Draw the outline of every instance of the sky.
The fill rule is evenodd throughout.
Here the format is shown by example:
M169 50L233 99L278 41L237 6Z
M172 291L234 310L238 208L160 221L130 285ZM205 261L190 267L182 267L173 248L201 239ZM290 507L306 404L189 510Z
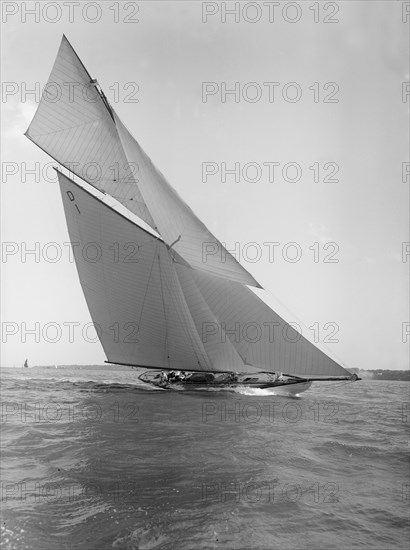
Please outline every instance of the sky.
M247 3L182 1L112 2L2 2L2 265L2 366L21 366L27 357L32 365L103 363L105 355L90 326L91 321L70 251L61 197L51 166L52 160L23 135L32 119L64 32L93 78L97 78L109 101L152 160L197 215L266 289L265 300L288 320L299 321L303 334L324 346L347 367L369 369L408 369L408 343L410 339L408 282L409 162L409 32L406 2L374 1ZM67 322L76 324L74 335L70 334Z

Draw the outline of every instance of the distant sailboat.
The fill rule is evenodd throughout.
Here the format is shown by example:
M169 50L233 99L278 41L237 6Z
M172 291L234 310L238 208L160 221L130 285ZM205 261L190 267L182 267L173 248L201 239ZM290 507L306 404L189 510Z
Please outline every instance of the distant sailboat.
M24 368L29 368L28 362L27 358L24 363Z
M234 388L241 386L280 388L296 393L306 390L316 380L354 380L358 378L307 340L259 298L251 288L262 288L253 277L222 245L184 202L157 169L119 118L96 81L92 78L64 35L44 95L25 135L82 181L77 183L57 169L69 234L72 242L82 244L73 248L80 280L88 306L109 363L149 369L139 377L145 382L167 388ZM252 328L261 332L256 339L252 334Z

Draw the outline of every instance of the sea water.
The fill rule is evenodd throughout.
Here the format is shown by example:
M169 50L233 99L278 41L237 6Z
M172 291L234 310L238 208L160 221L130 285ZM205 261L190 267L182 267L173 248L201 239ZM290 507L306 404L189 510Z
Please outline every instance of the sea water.
M408 549L409 540L409 382L363 380L355 383L316 383L299 397L278 396L270 390L214 391L168 391L148 386L137 379L139 372L130 368L109 366L14 369L2 369L2 546L10 550L197 549Z

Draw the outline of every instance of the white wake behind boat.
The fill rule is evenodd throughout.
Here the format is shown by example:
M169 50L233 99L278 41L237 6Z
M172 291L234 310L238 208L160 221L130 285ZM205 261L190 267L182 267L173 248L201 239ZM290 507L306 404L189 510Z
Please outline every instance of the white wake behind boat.
M122 122L97 83L89 74L64 35L56 60L37 111L25 135L71 173L70 177L61 171L57 171L70 238L82 288L98 335L109 363L148 369L139 379L155 386L179 389L235 389L239 387L281 388L294 394L307 390L313 381L334 380L355 380L359 378L301 335L255 294L252 288L262 288L253 277L223 246L184 202L157 169ZM182 370L186 373L172 376L172 372Z

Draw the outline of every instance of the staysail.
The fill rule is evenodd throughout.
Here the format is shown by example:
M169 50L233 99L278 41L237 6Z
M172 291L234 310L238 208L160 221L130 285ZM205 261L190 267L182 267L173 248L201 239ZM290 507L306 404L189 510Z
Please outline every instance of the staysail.
M101 343L110 362L149 367L206 371L267 372L283 372L298 376L329 377L349 377L350 373L296 331L252 292L247 286L260 287L256 281L219 242L171 187L121 121L85 68L64 36L45 93L26 135L65 167L91 185L119 202L141 221L132 221L109 206L104 199L58 172L66 219L82 288Z

